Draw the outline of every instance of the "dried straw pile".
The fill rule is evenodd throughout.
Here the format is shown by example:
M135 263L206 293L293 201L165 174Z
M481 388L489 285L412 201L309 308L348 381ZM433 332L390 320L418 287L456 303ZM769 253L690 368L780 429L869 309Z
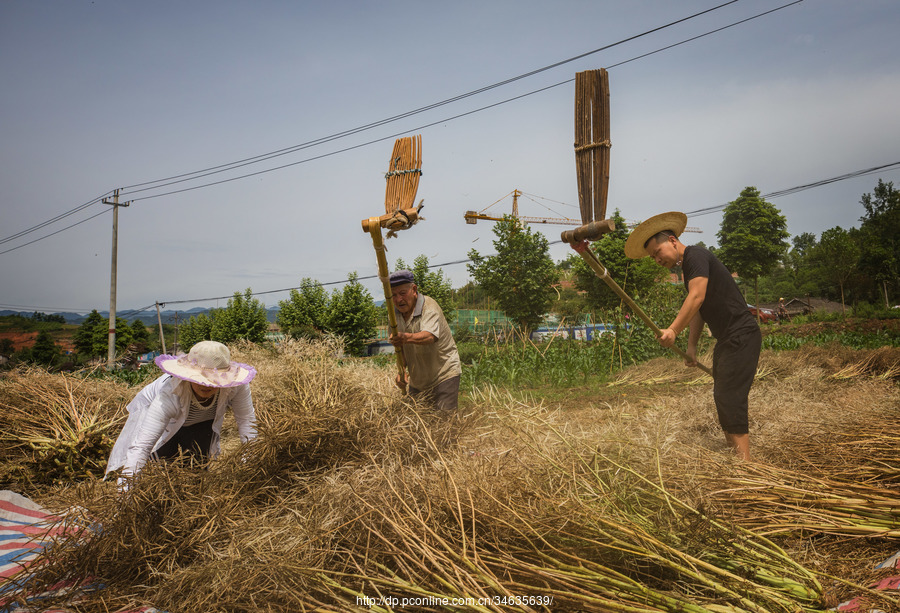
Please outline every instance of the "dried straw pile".
M91 476L102 476L111 447L125 417L124 407L132 393L127 385L111 381L87 380L76 375L63 374L53 375L39 368L23 368L3 375L0 379L0 469L0 489L18 489L25 487L32 491L45 484L65 484Z
M731 495L739 479L760 478L795 486L794 476L817 472L821 499L840 491L844 504L852 488L839 489L846 472L828 481L827 451L807 454L806 471L782 447L833 431L872 441L871 419L851 419L853 413L877 416L897 407L897 385L872 370L849 379L833 376L869 355L801 352L765 356L751 397L755 451L774 471L739 465L723 453L708 384L672 361L658 360L627 372L619 383L585 397L585 407L565 410L517 400L502 391L486 388L470 395L465 416L444 419L403 401L391 387L392 374L355 361L338 363L329 344L291 343L276 352L247 346L233 348L235 357L260 369L252 388L260 419L260 437L250 445L232 448L207 470L151 464L131 491L119 496L111 484L90 480L57 491L41 502L82 506L94 529L79 542L59 543L36 583L48 584L62 577L98 577L108 588L90 594L78 610L89 613L148 603L169 611L444 610L493 611L519 610L761 612L825 610L828 593L838 599L862 589L833 578L834 564L819 554L840 538L818 529L817 548L801 546L797 530L784 528L767 537L763 513ZM870 478L870 487L891 488L894 483ZM743 496L759 501L757 485L750 485ZM804 519L804 534L811 533L812 512ZM883 559L889 538L878 539ZM802 506L786 497L775 504Z

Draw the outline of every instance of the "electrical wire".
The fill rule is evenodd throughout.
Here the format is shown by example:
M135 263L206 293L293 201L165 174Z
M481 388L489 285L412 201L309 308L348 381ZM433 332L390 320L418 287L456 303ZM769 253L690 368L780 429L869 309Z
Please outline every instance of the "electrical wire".
M388 141L408 133L421 131L434 126L447 123L480 112L506 104L574 82L575 78L571 78L465 112L354 145L323 154L242 175L189 187L141 197L132 197L132 202L157 198L196 190L256 176L340 154L381 142ZM722 31L797 4L804 0L795 0L781 6L710 31L609 66L609 69L634 61ZM617 45L644 35L644 33L564 61L550 66L556 66ZM547 67L501 83L505 84L547 69ZM166 183L142 190L156 189L184 181ZM372 126L390 123L392 119L368 125ZM365 127L347 132L355 134L369 128ZM184 180L191 180L217 173L209 173ZM496 86L496 84L476 91L480 93ZM444 104L438 103L429 107L421 107L426 110ZM337 138L326 137L320 142L328 142ZM454 101L469 96L463 95L450 100ZM420 111L412 111L402 117L416 114ZM241 164L232 168L237 168L247 164ZM307 147L298 146L297 150ZM133 190L130 194L138 193Z
M844 174L810 183L768 193L759 196L764 199L773 199L787 195L791 195L799 192L845 180L873 174L887 170L900 168L900 161L881 165ZM726 203L692 211L685 213L689 217L695 217L722 211L731 203Z
M82 220L65 227L61 229L28 242L11 248L4 251L0 251L0 255L8 253L48 238L93 219L99 216L112 211L112 209L102 211Z
M161 179L136 184L121 188L131 193L137 193L196 179L267 160L329 142L414 116L510 84L606 50L616 47L712 12L739 1L731 0L727 2L601 47L483 87L383 119L286 148L225 164Z
M57 216L53 218L14 234L0 240L0 245L13 240L19 238L53 223L80 211L85 209L94 204L101 202L103 198L112 193L111 191Z
M900 168L900 161L882 165L848 173L806 184L780 190L761 196L763 198L773 198L792 194L837 182L870 174L893 168ZM158 304L181 304L212 301L232 298L234 294L227 296L161 302ZM686 213L688 218L719 211L729 205L725 204L706 208ZM251 296L258 296L284 292L301 289L301 287L294 287L250 293ZM428 268L437 268L471 262L471 259L463 259L439 264L429 265ZM349 282L349 280L316 283L323 286L335 285ZM357 277L357 280L367 280L379 278L377 274ZM548 245L555 245L562 244L563 240L548 241ZM511 192L493 204L501 201L512 193Z
M316 146L384 125L476 95L529 77L657 32L735 3L740 0L731 0L719 5L604 46L481 88L384 119L276 151L205 169L119 188L122 193L130 189L129 194L144 192L224 172ZM139 198L133 198L132 201L161 197L204 188L251 177L320 159L394 138L402 134L417 131L451 121L557 87L574 81L574 79L567 80L467 112L343 149L255 172L191 187ZM0 244L25 235L79 211L98 202L112 191L102 196L52 219L0 240ZM718 29L625 61L615 65L620 65L661 51L782 9L803 1L796 1ZM30 242L0 253L2 255L59 233L82 223L79 222Z

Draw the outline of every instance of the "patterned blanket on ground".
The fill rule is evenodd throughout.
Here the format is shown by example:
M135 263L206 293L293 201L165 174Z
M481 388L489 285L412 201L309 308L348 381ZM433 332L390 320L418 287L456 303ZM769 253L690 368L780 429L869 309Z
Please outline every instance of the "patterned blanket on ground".
M37 606L40 601L65 595L75 587L72 582L62 583L41 594L21 594L23 582L30 576L29 567L47 546L51 546L55 538L65 533L65 526L60 517L53 515L29 499L8 490L0 490L0 613L28 613L31 609L27 603ZM122 610L116 613L165 613L152 607L141 607L134 609ZM46 613L72 613L67 609L57 609L47 610L37 607Z

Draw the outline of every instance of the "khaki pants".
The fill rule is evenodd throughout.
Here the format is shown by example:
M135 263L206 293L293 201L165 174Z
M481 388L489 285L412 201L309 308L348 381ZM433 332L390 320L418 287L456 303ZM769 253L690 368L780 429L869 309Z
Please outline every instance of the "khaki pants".
M460 376L458 375L438 384L430 389L425 391L419 390L411 386L409 388L409 394L419 402L429 404L439 411L456 411L458 407L458 399L460 380Z

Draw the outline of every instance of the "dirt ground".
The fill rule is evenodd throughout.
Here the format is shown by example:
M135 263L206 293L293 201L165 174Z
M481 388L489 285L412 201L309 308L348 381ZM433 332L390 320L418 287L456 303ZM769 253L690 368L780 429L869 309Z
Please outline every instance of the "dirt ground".
M803 324L787 324L783 325L775 324L766 325L762 327L763 335L777 332L789 334L796 337L811 336L826 332L838 333L852 331L868 334L886 331L900 333L900 319L887 319L883 320L873 319L866 320L848 319L843 321L825 322L815 322Z
M0 330L0 339L10 339L13 343L14 351L19 351L25 348L32 347L37 339L38 331L25 332L20 330ZM58 332L51 332L54 342L58 345L65 351L71 352L75 350L71 335L68 331L60 331Z

